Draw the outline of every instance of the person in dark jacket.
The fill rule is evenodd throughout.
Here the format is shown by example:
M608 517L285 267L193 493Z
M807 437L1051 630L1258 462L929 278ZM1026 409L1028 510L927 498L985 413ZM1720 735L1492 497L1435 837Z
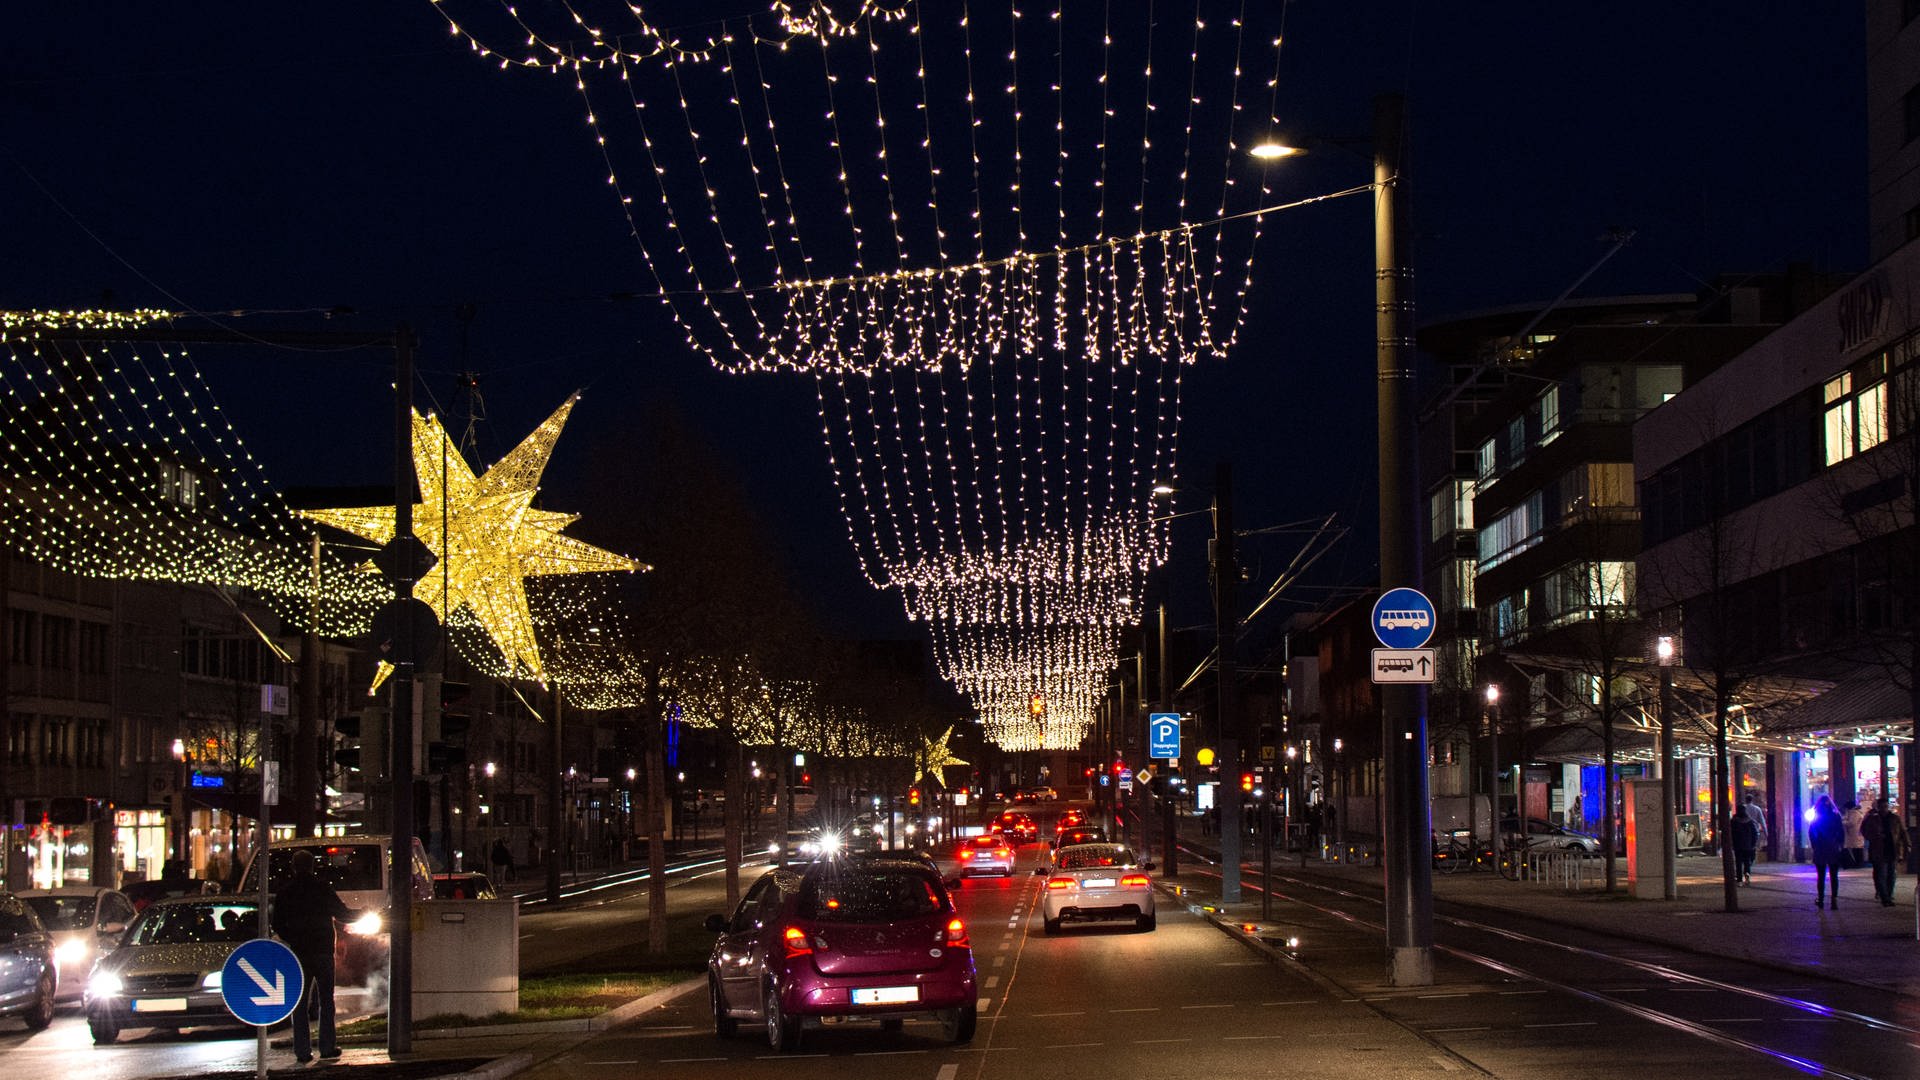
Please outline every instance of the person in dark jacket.
M1816 801L1814 818L1809 826L1808 834L1816 876L1817 889L1816 908L1820 908L1824 902L1829 909L1837 908L1839 870L1844 841L1844 821L1830 796L1823 795ZM1832 899L1827 899L1828 884L1831 884Z
M296 1059L303 1064L313 1061L310 1019L316 1007L319 1015L319 1057L332 1059L341 1056L335 1037L334 967L335 925L352 922L358 916L316 872L317 860L311 850L296 850L292 856L293 877L274 894L270 918L274 932L298 958L303 972L302 996L292 1018L293 1043Z
M1758 809L1749 804L1735 808L1729 828L1735 860L1736 883L1741 884L1751 884L1751 870L1756 857L1760 839L1760 827L1755 815Z
M1889 808L1889 799L1880 796L1862 822L1862 833L1866 846L1866 856L1872 866L1876 897L1885 907L1895 904L1895 894L1898 866L1907 859L1910 843L1908 831L1898 815Z

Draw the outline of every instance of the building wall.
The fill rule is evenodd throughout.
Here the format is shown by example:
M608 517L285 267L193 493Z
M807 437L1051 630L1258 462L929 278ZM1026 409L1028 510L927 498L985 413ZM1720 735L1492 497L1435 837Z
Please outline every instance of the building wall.
M1872 261L1880 261L1920 234L1920 138L1912 112L1920 112L1920 104L1911 103L1920 92L1920 15L1913 0L1871 0L1865 5L1867 61L1869 243Z

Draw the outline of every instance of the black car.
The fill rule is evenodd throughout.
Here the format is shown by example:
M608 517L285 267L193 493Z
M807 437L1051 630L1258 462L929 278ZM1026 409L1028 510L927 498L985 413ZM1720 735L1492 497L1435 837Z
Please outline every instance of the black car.
M53 940L32 909L19 898L9 893L0 893L0 1017L19 1016L31 1031L48 1028L54 1018L58 979Z

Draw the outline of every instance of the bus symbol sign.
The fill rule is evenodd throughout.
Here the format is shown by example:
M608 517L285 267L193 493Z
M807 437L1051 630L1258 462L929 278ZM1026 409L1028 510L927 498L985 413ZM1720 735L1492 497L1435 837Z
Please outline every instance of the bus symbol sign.
M1435 609L1430 600L1418 590L1403 587L1389 590L1383 593L1373 608L1373 626L1376 637L1382 646L1391 650L1409 650L1423 648L1434 633Z

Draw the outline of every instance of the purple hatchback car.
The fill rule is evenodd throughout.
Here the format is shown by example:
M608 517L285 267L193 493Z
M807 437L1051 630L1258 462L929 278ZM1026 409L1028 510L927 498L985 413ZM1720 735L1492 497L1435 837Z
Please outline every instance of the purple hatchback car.
M710 915L706 926L719 935L709 962L709 989L716 1034L734 1036L742 1020L761 1023L774 1050L797 1049L804 1026L875 1020L883 1029L898 1030L909 1015L931 1015L942 1023L944 1037L959 1044L972 1040L977 1020L975 967L967 932L939 875L918 861L872 859L820 861L801 870L773 870L753 884L732 916Z

